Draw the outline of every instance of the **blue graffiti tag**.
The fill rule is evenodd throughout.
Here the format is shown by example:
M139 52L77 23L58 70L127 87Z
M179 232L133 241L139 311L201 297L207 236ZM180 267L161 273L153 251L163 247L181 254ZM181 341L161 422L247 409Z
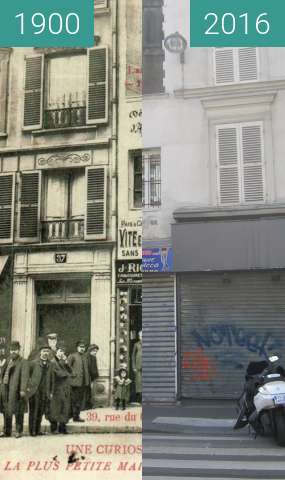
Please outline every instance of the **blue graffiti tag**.
M195 329L191 331L195 344L201 348L206 349L217 346L230 347L241 347L253 353L256 353L259 357L266 358L273 352L277 354L281 355L280 348L281 350L282 342L278 339L274 338L271 332L254 332L254 330L242 328L232 324L213 324L207 326L202 330Z

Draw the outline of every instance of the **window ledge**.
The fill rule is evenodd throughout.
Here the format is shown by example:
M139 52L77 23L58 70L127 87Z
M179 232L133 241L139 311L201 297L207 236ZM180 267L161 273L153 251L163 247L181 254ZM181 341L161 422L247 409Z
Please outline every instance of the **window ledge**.
M8 136L8 134L4 132L0 132L0 139L3 138L7 138Z
M211 220L228 219L226 218L235 219L246 218L253 219L251 218L285 216L285 204L275 203L267 205L263 203L264 204L230 206L216 207L209 207L205 206L200 208L182 207L174 211L173 216L177 222L193 222Z
M110 7L95 7L95 16L103 15L106 14L110 14L111 10Z
M32 135L40 135L62 133L67 132L65 133L76 132L81 132L98 129L97 128L99 127L96 125L85 125L87 126L75 127L67 127L52 129L45 129L35 130L31 131Z

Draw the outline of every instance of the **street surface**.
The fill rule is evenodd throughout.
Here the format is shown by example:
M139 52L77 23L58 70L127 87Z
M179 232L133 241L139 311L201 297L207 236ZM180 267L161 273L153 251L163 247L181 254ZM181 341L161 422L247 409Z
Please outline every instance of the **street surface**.
M199 402L189 402L181 407L144 407L143 420L143 480L162 480L168 478L173 480L200 479L261 479L285 479L285 449L276 445L272 437L259 437L255 439L248 429L233 431L232 427L235 415L235 408L232 402L204 401Z
M141 480L141 434L88 434L76 435L49 435L38 437L31 437L25 436L19 439L12 438L6 439L0 439L0 480L88 480L92 478L98 480ZM74 461L68 464L68 460Z

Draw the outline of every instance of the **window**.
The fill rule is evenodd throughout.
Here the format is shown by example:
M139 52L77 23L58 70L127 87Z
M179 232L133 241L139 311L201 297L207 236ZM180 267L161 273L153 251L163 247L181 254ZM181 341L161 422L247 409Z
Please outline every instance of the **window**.
M86 96L87 74L87 55L75 55L65 57L52 57L47 60L47 84L45 104L46 104L44 119L44 128L52 128L72 126L81 126L86 124Z
M257 48L216 48L214 50L215 78L216 84L225 84L239 82L249 82L258 80L258 63Z
M249 123L225 125L221 125L217 127L218 186L219 203L225 205L225 204L260 203L265 201L264 168L263 125L262 122L256 123Z
M163 14L162 10L163 4L163 0L143 0L143 94L150 94L164 92L163 84L164 72L163 68L164 56L164 52L162 47L163 37Z
M161 159L160 150L147 150L143 152L143 206L147 208L160 207L161 203Z
M76 127L92 124L108 123L108 56L107 47L102 46L89 49L80 53L49 55L37 54L26 58L23 129L28 130Z

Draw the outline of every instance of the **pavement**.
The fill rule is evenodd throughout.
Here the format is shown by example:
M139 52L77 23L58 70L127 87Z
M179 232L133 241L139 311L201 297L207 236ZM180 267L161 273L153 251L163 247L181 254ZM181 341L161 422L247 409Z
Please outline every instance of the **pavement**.
M88 480L92 479L101 480L141 480L142 476L141 453L141 434L102 434L76 435L59 435L55 437L50 435L39 437L30 437L26 436L19 439L11 438L0 438L0 480Z
M190 401L174 406L144 406L143 413L143 479L148 480L160 480L168 478L174 480L194 479L198 480L207 479L233 479L237 480L246 479L265 479L269 480L278 479L285 480L285 449L276 445L273 437L256 437L247 428L237 431L232 429L236 414L234 401Z
M68 423L67 428L68 433L76 434L107 433L141 433L142 429L142 423L141 419L142 415L140 407L130 407L125 410L116 410L113 408L99 408L82 412L81 417L86 421L83 423L77 423L72 420ZM42 426L42 433L49 433L50 429L49 422L45 419L43 419ZM28 416L26 413L24 420L24 433L28 434ZM0 429L2 432L3 426L3 416L0 414Z

